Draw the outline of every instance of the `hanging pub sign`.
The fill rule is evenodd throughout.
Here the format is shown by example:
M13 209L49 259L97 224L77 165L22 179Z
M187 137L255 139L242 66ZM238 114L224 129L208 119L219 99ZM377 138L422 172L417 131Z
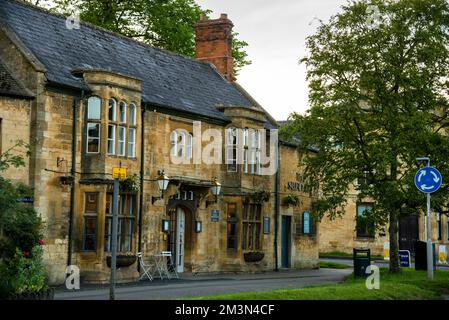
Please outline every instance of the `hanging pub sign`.
M218 222L219 220L219 210L214 209L213 211L212 209L211 216L211 221L214 222Z
M304 211L303 216L303 233L306 234L310 234L310 213L308 211Z

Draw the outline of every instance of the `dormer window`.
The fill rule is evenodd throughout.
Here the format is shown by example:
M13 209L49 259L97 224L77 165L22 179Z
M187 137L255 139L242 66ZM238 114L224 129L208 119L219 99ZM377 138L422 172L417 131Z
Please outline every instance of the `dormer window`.
M101 122L100 124L101 118L101 99L95 96L93 96L88 99L87 108L87 117L86 140L86 153L100 153L100 140Z

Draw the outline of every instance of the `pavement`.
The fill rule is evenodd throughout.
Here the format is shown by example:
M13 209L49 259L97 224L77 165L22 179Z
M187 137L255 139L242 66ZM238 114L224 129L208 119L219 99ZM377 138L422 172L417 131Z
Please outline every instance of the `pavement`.
M180 279L164 280L156 279L151 282L147 280L125 285L117 285L116 290L116 300L167 300L245 292L254 292L269 291L277 289L299 288L309 286L339 283L352 273L352 269L316 269L314 270L281 270L278 272L269 272L253 274L224 274L202 275L184 274L180 275ZM106 286L85 286L81 285L81 290L73 291L69 291L65 289L57 289L55 293L55 300L107 300L109 297L109 288Z

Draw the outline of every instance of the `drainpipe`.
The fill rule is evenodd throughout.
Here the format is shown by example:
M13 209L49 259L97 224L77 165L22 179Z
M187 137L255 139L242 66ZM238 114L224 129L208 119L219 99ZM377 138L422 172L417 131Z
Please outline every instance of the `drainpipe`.
M144 181L144 150L145 142L144 144L145 134L145 107L142 102L141 119L142 119L141 124L141 150L140 155L141 159L140 164L140 189L139 206L139 210L138 233L138 252L141 252L142 244L142 230L143 208L143 203ZM138 266L138 270L140 273L140 263Z
M71 185L70 202L69 222L68 239L68 247L67 266L72 266L72 253L73 249L72 245L73 239L73 229L74 207L75 201L76 167L77 131L78 108L80 104L80 102L84 97L84 90L82 90L80 99L75 97L73 101L72 122L72 144L71 157L72 155L71 164L71 175L73 178L72 187Z
M280 144L278 140L277 148L278 146L277 159L277 171L275 177L275 234L274 243L275 265L275 271L279 271L278 264L278 234L279 222L280 200L280 196L279 192L280 188L280 173L281 169L280 164L281 166L280 155Z

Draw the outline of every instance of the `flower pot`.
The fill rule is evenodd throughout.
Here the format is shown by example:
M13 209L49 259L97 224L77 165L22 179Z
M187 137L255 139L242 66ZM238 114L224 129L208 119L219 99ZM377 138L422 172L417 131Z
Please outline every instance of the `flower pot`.
M248 253L244 253L244 258L245 262L257 262L261 261L264 257L264 252L246 252Z
M124 255L117 255L116 266L116 268L127 267L131 266L136 260L136 256ZM111 256L107 256L106 259L107 266L110 268L111 266Z

